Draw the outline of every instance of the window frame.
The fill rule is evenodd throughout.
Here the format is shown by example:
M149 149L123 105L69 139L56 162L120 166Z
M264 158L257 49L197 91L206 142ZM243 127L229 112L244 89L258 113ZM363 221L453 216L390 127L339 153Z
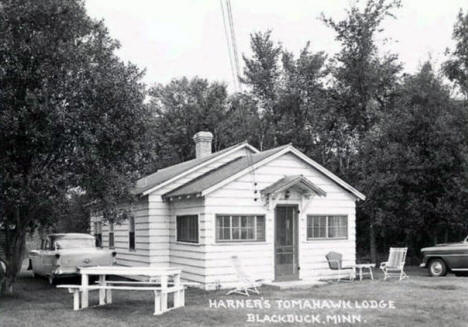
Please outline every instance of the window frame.
M128 247L129 251L134 252L136 252L136 229L135 218L133 217L129 217L128 220ZM133 225L133 228L130 228L132 227Z
M307 241L326 240L348 240L349 238L349 215L345 214L308 214L306 217L306 237ZM329 236L329 221L331 217L343 217L345 218L346 226L346 236L332 237ZM309 222L309 218L313 218L315 217L325 217L325 237L317 237L309 236L309 229L310 231Z
M108 248L111 249L115 249L115 237L114 228L114 224L113 222L109 222L108 242ZM111 245L111 241L112 239L112 243Z
M199 215L197 214L184 214L182 215L176 215L175 220L175 241L178 243L190 245L199 245L200 243L200 226ZM178 219L183 217L195 217L196 221L196 241L180 240L179 239L179 228Z
M220 244L229 243L266 243L266 214L215 214L215 242ZM254 239L232 239L233 231L233 226L232 221L234 216L237 217L255 217L254 226ZM218 236L218 219L221 217L226 217L230 217L230 227L229 225L230 233L230 239L220 239ZM258 239L258 221L257 217L263 217L263 239ZM238 225L241 226L241 223ZM241 227L238 228L241 229Z
M103 226L102 221L95 221L94 224L94 232L95 242L95 246L99 248L103 248L102 229ZM99 230L99 234L98 232Z

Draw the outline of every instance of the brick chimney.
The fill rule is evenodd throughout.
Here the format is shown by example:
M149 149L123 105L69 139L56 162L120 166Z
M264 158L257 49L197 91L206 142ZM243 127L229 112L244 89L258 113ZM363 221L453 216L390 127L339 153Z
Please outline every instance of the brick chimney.
M193 138L194 141L196 146L195 151L196 149L196 158L202 158L211 154L212 152L212 143L213 135L211 132L205 131L199 131L201 132L196 133Z

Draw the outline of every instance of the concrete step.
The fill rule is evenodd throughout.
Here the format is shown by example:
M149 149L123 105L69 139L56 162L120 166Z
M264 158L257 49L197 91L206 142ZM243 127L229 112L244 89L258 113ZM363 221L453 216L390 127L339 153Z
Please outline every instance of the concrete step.
M316 280L306 280L308 281L300 280L295 280L291 281L279 281L267 282L263 284L269 286L280 289L305 289L309 288L313 286L325 285L328 283L327 282Z

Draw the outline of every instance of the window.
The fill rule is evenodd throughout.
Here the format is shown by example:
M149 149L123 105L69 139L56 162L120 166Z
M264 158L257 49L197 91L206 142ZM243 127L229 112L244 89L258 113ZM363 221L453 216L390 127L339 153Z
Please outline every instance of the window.
M115 247L114 244L114 224L115 223L111 222L109 224L109 247L110 249Z
M129 220L129 227L128 225L129 233L129 250L135 250L135 222L134 217L130 217Z
M94 229L95 243L96 247L102 247L102 222L94 222Z
M307 239L345 239L348 237L347 228L347 216L331 216L321 215L313 216L309 215L307 218Z
M216 215L216 241L265 241L265 216L245 215Z
M198 215L186 215L184 216L177 216L176 219L177 237L177 241L184 242L194 243L198 243L199 234L198 227Z

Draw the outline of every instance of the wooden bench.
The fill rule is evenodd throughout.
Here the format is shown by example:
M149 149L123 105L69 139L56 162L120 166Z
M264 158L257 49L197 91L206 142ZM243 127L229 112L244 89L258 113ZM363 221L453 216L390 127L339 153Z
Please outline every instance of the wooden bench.
M68 289L68 292L73 294L73 308L75 311L80 309L80 294L82 290L82 289L81 285L67 284L63 284L61 285L57 285L57 288L64 288ZM90 286L89 285L88 290L98 290L101 288L100 287L96 285L97 286Z
M104 290L106 293L100 292L99 301L99 305L103 305L112 303L112 290L137 291L153 291L155 296L154 303L154 315L160 315L167 311L182 307L186 304L184 302L185 296L185 286L183 285L178 287L172 286L163 288L160 286L155 286L156 282L111 281L106 281L106 285L91 285L85 288L87 291L98 290ZM75 311L80 309L80 293L85 289L80 285L58 285L57 288L64 288L68 289L69 293L73 293L73 308ZM168 309L167 302L167 296L172 293L174 294L173 306Z
M116 281L112 281L106 280L106 284L119 285L144 285L146 286L151 285L160 285L160 282L158 281ZM94 283L99 284L99 280ZM168 283L168 285L171 285L171 283Z

